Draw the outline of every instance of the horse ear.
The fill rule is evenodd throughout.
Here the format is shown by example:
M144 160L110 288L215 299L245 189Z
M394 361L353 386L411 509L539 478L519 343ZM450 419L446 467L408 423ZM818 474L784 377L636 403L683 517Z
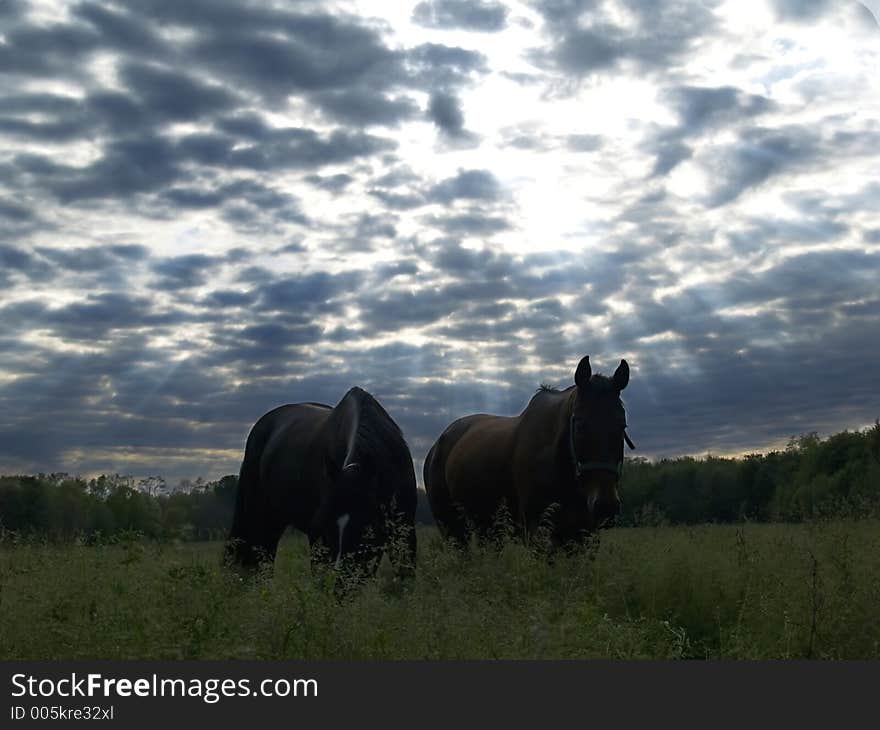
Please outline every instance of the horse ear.
M618 391L622 391L627 385L629 381L630 373L628 364L625 359L622 359L620 364L613 375L613 381L615 386Z
M589 361L589 356L584 356L578 365L575 374L575 382L578 388L586 388L589 384L591 376L591 367Z

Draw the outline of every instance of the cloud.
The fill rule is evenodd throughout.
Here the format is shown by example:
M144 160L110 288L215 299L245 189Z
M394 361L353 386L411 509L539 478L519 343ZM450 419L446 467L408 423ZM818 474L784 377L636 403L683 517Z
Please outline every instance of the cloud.
M319 188L334 193L340 193L352 183L354 179L352 176L344 173L337 173L339 174L325 176L315 175L310 175L305 178L306 181Z
M473 340L484 336L487 344L516 342L517 333L524 332L535 337L551 323L561 326L566 317L575 316L561 305L557 297L583 294L596 274L607 275L559 255L543 261L534 256L516 257L490 247L479 249L466 248L453 238L436 240L419 252L420 260L431 264L430 274L419 270L403 287L387 289L377 294L368 287L359 294L358 301L361 316L371 330L390 331L404 327L431 326L432 336ZM590 310L597 311L594 303Z
M439 91L431 94L427 111L427 116L436 126L444 136L453 141L469 144L477 143L478 138L464 127L465 122L460 100L453 94Z
M394 141L359 132L335 131L325 137L311 129L288 128L270 131L261 143L241 146L232 138L215 134L190 134L173 144L165 138L153 136L130 137L108 142L97 160L81 167L57 163L45 156L25 154L16 155L12 161L13 170L36 188L44 188L60 200L68 202L99 198L104 199L121 198L158 191L188 177L182 164L189 162L211 167L235 170L269 171L277 169L313 169L391 150L395 147ZM178 189L163 193L166 200L177 200L192 207L215 204L222 193Z
M20 248L6 244L0 244L0 268L7 277L13 274L23 275L26 279L46 279L51 275L53 268L46 260Z
M171 257L156 262L152 265L152 269L160 278L152 285L159 289L173 290L194 288L203 285L214 268L218 266L220 262L213 257L202 254L190 254L190 255Z
M309 169L346 162L358 157L364 157L394 149L396 145L392 140L360 132L334 131L328 135L322 135L314 130L305 128L280 128L271 130L257 143L239 146L234 139L214 134L194 134L184 137L175 147L183 157L205 165L261 171L286 168Z
M81 19L91 24L100 35L102 47L113 48L132 54L155 58L161 58L173 53L173 49L151 25L128 13L110 9L95 3L85 2L74 6L71 10L73 17Z
M24 13L26 6L25 2L22 0L9 0L0 5L0 17L6 21L10 21L19 20Z
M0 218L15 223L32 221L35 217L34 212L27 207L18 204L10 200L0 199Z
M62 340L80 342L96 342L109 339L117 332L152 326L158 327L178 325L187 318L180 312L172 310L162 312L154 310L148 297L136 297L116 292L107 292L98 294L89 294L79 301L51 308L37 301L24 301L8 305L0 309L4 330L14 322L16 327L26 325L35 330L46 329Z
M34 251L63 271L81 273L86 272L94 274L103 273L108 269L124 266L132 266L149 258L150 254L148 247L138 244L106 244L108 245L71 248L58 248L38 247Z
M783 129L754 128L746 131L735 145L712 155L715 159L710 163L719 173L717 177L719 181L708 196L707 203L711 208L730 203L745 191L763 183L772 177L795 170L815 161L822 153L822 144L819 135L801 126L791 126Z
M829 3L769 2L762 10L785 22L743 36L735 4L586 0L534 0L525 8L494 2L424 1L403 19L380 4L364 15L315 2L276 5L237 0L85 2L72 5L1 3L0 162L0 470L163 471L168 477L235 472L249 426L279 402L335 402L355 383L373 392L400 422L419 462L435 437L454 418L476 411L517 414L542 380L566 386L583 353L608 372L625 356L634 370L625 400L641 453L653 455L769 447L797 431L856 428L876 418L877 317L877 186L870 177L880 145L868 34Z
M98 128L102 127L113 135L127 135L150 126L150 117L149 110L144 109L138 101L125 93L104 89L88 93L84 103L89 117Z
M617 20L620 15L609 12L608 4L586 0L540 0L531 3L543 17L549 42L548 46L532 49L529 57L539 66L579 77L599 72L610 72L627 63L642 72L660 72L680 62L691 52L695 40L712 32L717 23L711 4L679 3L660 7L648 0L625 0L622 4L632 19L632 24L622 24Z
M350 90L343 92L324 92L314 98L327 116L336 121L360 126L373 125L393 126L402 121L415 117L420 109L412 99L405 97L387 98L380 94L364 90Z
M676 109L681 121L682 135L690 135L712 127L739 121L771 111L775 106L768 98L755 94L748 94L732 86L714 87L678 86L666 90L664 94L666 100Z
M603 146L604 141L601 135L589 134L572 134L566 136L565 141L567 148L572 151L581 152L593 152L598 150Z
M451 236L488 236L512 228L511 224L505 217L493 215L486 215L480 211L472 209L466 212L452 215L441 216L431 215L425 216L421 219L424 224L434 227Z
M486 58L482 53L468 49L435 43L426 43L407 50L403 56L408 82L422 89L449 89L469 83L479 75L488 71Z
M777 17L781 20L791 20L799 22L809 22L817 19L829 11L834 7L834 3L829 0L773 0L773 4L777 13Z
M670 333L665 346L652 348L649 354L640 355L634 367L633 390L626 392L633 425L641 421L633 433L648 437L639 444L654 450L662 412L688 393L705 405L691 415L707 425L698 438L682 420L669 422L668 438L680 448L698 439L700 450L731 450L753 448L763 440L784 440L808 422L817 430L833 428L830 424L850 420L859 409L850 396L867 385L869 374L857 364L876 350L876 343L868 343L859 333L865 325L854 317L834 316L833 312L844 312L841 302L864 295L865 285L850 267L855 261L827 255L788 262L757 276L742 278L731 298L730 285L684 292L659 306L649 304L632 316L638 332ZM718 301L771 308L755 314L714 314ZM807 299L789 298L794 286L820 287L820 294L807 293ZM875 269L878 262L863 259L859 264ZM834 275L826 277L823 268L830 267Z
M229 290L216 290L211 292L203 299L201 303L208 307L233 308L247 307L255 302L257 298L257 293L253 291Z
M464 130L464 118L459 100L455 97L449 94L438 92L431 95L428 111L429 118L444 132L452 136L460 136Z
M38 140L46 142L63 141L76 138L84 134L93 121L80 101L70 96L48 93L20 93L4 97L2 116L0 116L0 133L20 138Z
M234 108L238 104L235 96L227 89L219 85L204 84L175 70L138 63L127 63L119 70L120 79L135 97L142 107L148 109L149 113L163 120L184 121L197 119Z
M692 158L694 154L694 147L706 133L722 128L735 128L747 123L753 118L771 111L775 108L775 104L763 96L745 93L731 86L717 87L685 86L666 88L662 95L663 100L672 106L679 119L678 125L655 132L643 143L643 149L653 155L655 159L651 177L661 177L667 175L681 163Z
M705 300L713 299L728 306L755 305L783 301L787 302L786 315L790 318L789 325L797 333L799 322L790 320L799 316L813 317L812 309L818 309L832 319L834 306L845 301L858 301L872 295L871 280L880 267L880 255L859 250L814 251L790 257L758 274L739 273L725 281L723 292L713 288L695 288L693 293Z
M331 248L337 250L350 252L359 251L369 251L381 246L389 246L397 236L397 228L398 218L392 214L386 214L375 215L367 213L362 213L351 220L341 223L338 227L338 234Z
M646 146L656 158L651 175L655 177L662 177L669 173L681 163L693 157L693 149L676 138L660 138L653 141Z
M401 194L379 189L370 189L369 194L379 200L388 208L394 210L407 210L423 206L428 202L421 193L415 193Z
M108 143L99 159L82 167L58 164L44 157L20 155L13 159L13 163L33 180L37 186L45 186L49 192L62 201L68 202L92 198L110 198L130 196L139 193L153 191L172 182L180 173L178 160L171 145L165 140L158 137L145 136L138 138L128 138Z
M768 253L778 248L785 249L792 245L817 244L828 244L839 240L849 233L850 227L832 215L815 215L819 211L814 211L812 216L802 219L794 219L760 218L747 221L743 228L732 227L724 233L736 253L746 255L756 252Z
M412 14L412 22L425 27L440 29L460 29L481 32L495 32L503 30L507 24L508 9L501 3L483 0L470 1L466 0L427 0L416 4Z
M25 76L48 76L62 78L82 77L81 62L101 47L101 36L93 30L82 26L59 23L38 26L22 23L13 25L4 32L4 43L0 44L0 66L9 74Z
M487 205L502 201L503 196L501 187L496 177L488 170L473 169L469 170L459 169L456 175L441 180L432 184L411 175L386 175L374 182L382 187L369 188L369 194L380 201L390 210L405 211L434 203L449 207L454 206L457 201L480 201Z
M157 206L160 211L166 210L165 215L170 215L170 209L218 209L224 220L243 230L254 230L269 229L281 223L288 223L306 226L311 222L302 211L300 201L297 197L251 179L231 179L215 187L198 188L182 186L173 187L160 194Z
M460 170L456 176L442 181L429 190L427 194L428 200L445 204L461 199L491 201L497 200L500 195L500 187L497 180L489 170Z
M605 25L599 25L588 29L574 29L566 33L560 40L553 52L553 59L563 70L584 73L611 68L620 60L631 53L616 27Z
M282 33L284 37L251 31L246 25L235 31L223 27L213 34L203 34L193 45L191 51L194 59L217 74L259 93L271 101L279 101L285 96L292 93L344 88L362 84L381 89L387 85L387 74L397 75L396 68L399 62L396 54L384 46L376 32L353 21L326 15L291 14L279 14L279 25L274 31Z
M357 271L350 271L334 274L323 272L277 277L267 276L265 281L261 283L258 305L259 310L269 312L278 312L287 311L308 313L320 311L324 312L337 311L340 306L339 299L345 294L354 293L361 276Z

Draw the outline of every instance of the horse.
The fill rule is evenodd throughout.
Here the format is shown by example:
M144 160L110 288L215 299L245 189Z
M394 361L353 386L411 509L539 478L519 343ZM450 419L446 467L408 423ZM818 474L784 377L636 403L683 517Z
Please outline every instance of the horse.
M281 535L289 525L308 536L312 565L331 564L338 569L345 563L357 566L367 574L375 572L383 552L387 552L398 575L405 576L414 572L416 553L415 512L417 503L416 480L411 454L398 425L372 395L357 386L349 390L335 407L313 402L282 405L261 416L248 435L237 488L234 515L224 554L226 563L246 570L273 563Z
M548 528L552 547L575 545L612 521L620 511L618 488L624 455L623 444L636 448L626 433L626 415L620 395L629 382L629 365L623 359L611 378L592 373L588 355L579 362L574 375L575 384L562 391L542 385L519 416L509 417L484 414L467 415L449 425L429 450L424 463L424 481L431 508L442 535L464 545L471 533L486 537L504 510L526 541L543 525Z

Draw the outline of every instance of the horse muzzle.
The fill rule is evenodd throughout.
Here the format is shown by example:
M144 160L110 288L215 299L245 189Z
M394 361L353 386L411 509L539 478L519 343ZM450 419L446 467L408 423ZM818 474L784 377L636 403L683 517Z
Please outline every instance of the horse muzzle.
M616 473L612 473L608 470L597 470L592 472L593 479L589 480L586 500L588 513L594 526L599 527L611 523L621 513L621 502L617 491L618 481Z
M618 498L607 500L597 500L593 507L592 513L594 524L600 527L612 523L621 511L621 504Z

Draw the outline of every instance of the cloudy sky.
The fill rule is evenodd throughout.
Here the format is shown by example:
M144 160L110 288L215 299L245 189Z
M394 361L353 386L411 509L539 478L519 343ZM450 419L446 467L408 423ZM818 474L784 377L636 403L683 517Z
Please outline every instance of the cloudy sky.
M0 0L0 472L112 472L214 478L237 470L246 433L260 414L281 403L311 400L334 403L355 383L374 393L403 427L419 469L426 449L452 419L475 411L517 414L541 381L566 387L582 354L607 373L625 356L633 371L625 397L632 434L642 455L729 454L779 447L793 434L863 428L880 415L880 31L874 2L807 0L663 2L648 0L573 0L271 3L161 0L80 2Z

